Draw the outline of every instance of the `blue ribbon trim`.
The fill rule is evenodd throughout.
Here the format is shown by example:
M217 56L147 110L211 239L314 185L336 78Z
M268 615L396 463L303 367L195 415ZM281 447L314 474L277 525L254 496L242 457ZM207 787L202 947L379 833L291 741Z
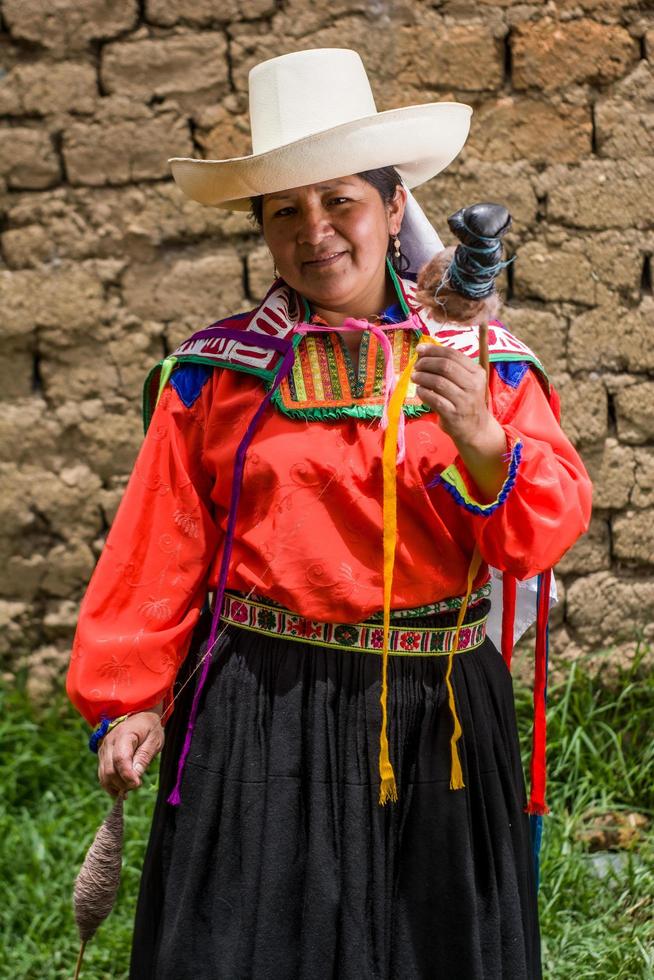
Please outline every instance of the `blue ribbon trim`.
M540 881L540 854L542 841L543 827L543 817L539 814L529 814L529 824L535 880L536 890L539 891Z
M455 502L471 513L487 518L503 504L514 485L522 454L522 446L521 442L516 442L513 449L507 477L501 489L495 502L486 506L479 505L465 499L458 489L439 474L426 486L430 488L440 485L452 496Z
M100 743L107 733L112 720L104 717L100 723L90 736L88 740L89 749L96 754L98 753Z

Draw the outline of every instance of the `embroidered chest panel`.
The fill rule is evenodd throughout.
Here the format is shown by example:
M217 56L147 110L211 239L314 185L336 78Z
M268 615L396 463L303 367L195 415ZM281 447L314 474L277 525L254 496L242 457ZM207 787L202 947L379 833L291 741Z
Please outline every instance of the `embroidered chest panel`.
M381 346L371 333L366 332L362 336L358 367L353 364L346 347L337 333L305 334L296 347L294 364L290 373L281 383L273 399L277 408L286 414L307 419L334 418L349 416L364 418L381 416L383 407L384 355ZM391 342L395 375L399 375L408 363L420 339L416 331L408 329L387 329L387 336ZM411 382L404 405L404 413L411 416L422 414L428 410L416 395L415 385Z

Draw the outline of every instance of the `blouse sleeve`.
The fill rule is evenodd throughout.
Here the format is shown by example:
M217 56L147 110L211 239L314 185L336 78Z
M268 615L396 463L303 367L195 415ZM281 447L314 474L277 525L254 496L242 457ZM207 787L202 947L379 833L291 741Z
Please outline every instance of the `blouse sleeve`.
M187 649L205 598L208 570L218 545L218 533L212 518L209 475L202 466L204 398L200 398L188 409L174 388L168 385L160 398L103 550L82 601L67 679L67 693L76 707L91 725L156 705L168 694Z
M564 434L539 380L534 371L527 369L515 389L505 384L496 371L491 373L491 395L495 413L506 433L508 469L504 484L494 501L483 503L478 489L460 456L440 474L436 483L471 515L472 529L483 559L501 571L507 571L522 580L551 568L589 527L592 502L592 484L579 455Z

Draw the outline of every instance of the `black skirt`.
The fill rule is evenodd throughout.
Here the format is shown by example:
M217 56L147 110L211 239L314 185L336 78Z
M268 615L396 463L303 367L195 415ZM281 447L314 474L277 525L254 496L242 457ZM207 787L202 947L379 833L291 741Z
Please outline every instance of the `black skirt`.
M510 672L492 642L454 656L453 683L463 732L460 747L466 789L449 790L451 720L444 681L447 657L390 656L389 661L389 745L400 801L379 807L380 656L353 650L335 650L228 628L211 668L181 786L182 804L176 809L165 802L174 782L193 685L186 686L167 728L158 799L143 873L135 926L131 972L133 980L511 980L538 980L541 976L537 903ZM193 651L186 662L186 673L195 665Z

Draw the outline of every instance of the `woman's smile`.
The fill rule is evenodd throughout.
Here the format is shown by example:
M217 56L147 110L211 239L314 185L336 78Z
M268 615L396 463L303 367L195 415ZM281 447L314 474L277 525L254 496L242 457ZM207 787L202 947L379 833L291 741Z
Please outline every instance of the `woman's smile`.
M302 266L310 270L317 270L331 266L338 262L346 253L345 251L335 251L311 260L305 260Z

